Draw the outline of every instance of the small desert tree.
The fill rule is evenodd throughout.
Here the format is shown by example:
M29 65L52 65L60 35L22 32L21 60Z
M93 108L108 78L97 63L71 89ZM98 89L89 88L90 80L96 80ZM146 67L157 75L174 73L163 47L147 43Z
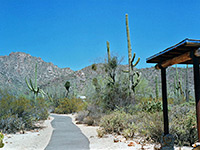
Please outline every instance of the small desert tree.
M68 97L70 86L70 82L68 81L66 81L65 85L64 85L66 89L66 97Z

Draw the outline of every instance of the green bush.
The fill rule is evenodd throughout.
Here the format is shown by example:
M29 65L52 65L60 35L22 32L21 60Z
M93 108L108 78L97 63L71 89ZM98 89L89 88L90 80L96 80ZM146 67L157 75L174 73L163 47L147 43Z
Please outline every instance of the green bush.
M87 104L82 100L77 98L67 99L69 98L64 98L59 100L59 105L55 108L54 112L56 113L63 114L73 113L76 112L81 111L86 108Z
M171 117L170 127L171 125L170 131L175 137L175 142L176 144L181 146L184 145L188 145L190 146L196 142L198 137L197 136L196 116L196 114L195 109L190 107L191 106L175 106L171 112L170 111L172 118Z
M104 129L106 133L112 133L123 134L123 130L124 132L124 133L128 131L126 130L130 128L130 126L133 127L134 125L133 119L131 115L124 112L125 111L115 110L115 111L108 115L105 115L105 116L101 118L100 126ZM134 129L132 129L132 132L135 132L134 131ZM134 133L131 134L133 135Z
M0 130L1 130L6 133L14 133L21 130L32 129L35 127L34 125L36 121L41 120L45 120L48 116L47 106L46 105L44 100L42 99L37 99L36 102L37 102L35 105L35 100L31 100L26 98L23 96L19 97L15 97L15 96L5 91L0 91L0 107L1 105L0 114Z
M146 116L143 121L144 125L144 129L147 131L142 132L146 134L147 140L153 140L155 142L160 142L162 134L164 133L163 128L163 114L160 112L157 112L153 113L147 113Z
M84 110L79 112L78 113L76 117L76 121L78 121L80 123L85 123L83 122L84 118L86 118L89 114L89 112Z
M151 113L160 112L162 111L162 103L159 101L151 100L150 102L150 100L146 102L142 102L141 107L142 111L151 112Z
M196 113L194 107L194 105L189 103L184 103L186 104L171 106L169 113L169 121L170 133L174 135L175 139L175 144L180 146L187 145L191 146L191 145L197 141L197 134L196 117ZM163 133L164 133L163 128L163 116L162 112L156 111L158 112L148 111L150 112L145 111L143 112L139 112L133 116L134 120L138 121L135 123L137 132L142 136L146 137L148 141L149 140L156 142L160 142L160 139Z
M96 105L88 105L87 110L82 111L78 112L78 113L76 117L76 121L77 119L78 123L81 123L89 125L99 125L100 120L103 115L102 110Z

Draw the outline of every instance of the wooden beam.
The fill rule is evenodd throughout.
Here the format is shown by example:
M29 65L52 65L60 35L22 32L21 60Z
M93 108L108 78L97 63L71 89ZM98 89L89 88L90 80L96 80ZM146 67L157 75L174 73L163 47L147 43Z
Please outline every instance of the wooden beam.
M194 85L195 93L196 109L196 116L197 122L198 138L198 142L200 142L200 77L199 64L199 60L200 58L196 57L195 54L196 53L192 53L193 60L193 64L194 80Z
M166 68L161 68L161 74L162 90L162 98L163 110L164 126L164 135L170 134L169 133L169 128L168 113L168 109L167 94L167 89L166 74Z
M158 64L154 67L157 69L165 68L169 66L171 66L175 64L179 64L183 62L185 62L193 59L191 58L190 53L192 52L188 51L190 52L187 52L181 55L165 61L160 64ZM200 57L200 48L199 48L193 52L195 53L193 54L197 57Z

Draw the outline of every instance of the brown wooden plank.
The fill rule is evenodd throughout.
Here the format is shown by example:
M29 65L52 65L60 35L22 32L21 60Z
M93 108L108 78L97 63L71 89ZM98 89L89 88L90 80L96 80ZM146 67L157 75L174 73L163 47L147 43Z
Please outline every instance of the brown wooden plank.
M194 80L194 86L195 92L196 108L196 112L197 124L198 136L198 140L200 143L200 79L199 64L199 60L200 58L196 57L194 53L193 52L192 58L193 56L193 64Z
M186 61L191 60L190 53L191 52L187 52L187 53L181 55L173 58L165 61L166 62L161 63L161 65L164 69L165 68L172 65L181 63ZM157 64L155 68L158 69L160 69L159 65Z
M163 109L164 125L164 135L170 134L169 133L169 128L168 113L168 109L167 94L167 90L166 75L166 68L161 68L161 74L162 90L162 97Z
M183 54L173 58L169 59L165 61L160 64L163 68L167 68L165 67L171 66L175 64L179 64L187 62L193 59L191 58L190 53L192 52L188 51L190 52L187 52ZM196 50L195 49L194 54L195 56L200 57L200 48ZM158 64L154 67L157 69L160 69L159 65Z

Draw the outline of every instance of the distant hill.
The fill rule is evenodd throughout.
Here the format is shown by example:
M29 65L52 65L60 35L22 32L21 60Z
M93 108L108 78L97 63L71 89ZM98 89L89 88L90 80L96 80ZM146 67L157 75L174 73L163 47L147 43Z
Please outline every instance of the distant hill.
M38 86L46 90L47 92L56 91L61 94L65 91L64 84L67 80L71 82L72 87L76 93L80 94L88 90L87 88L91 83L93 78L99 76L105 76L105 72L103 68L103 64L97 64L97 71L92 70L91 66L86 67L78 71L74 71L69 68L60 68L55 65L51 63L45 62L39 57L34 57L28 54L20 52L14 52L16 53L11 53L7 56L0 56L0 88L6 88L14 92L19 93L27 93L28 89L25 83L25 77L30 78L34 80L35 65L37 62L38 68ZM155 69L153 68L146 68L138 69L142 74L143 78L145 78L148 82L153 91L155 88L155 76L157 76L160 83L160 71ZM170 66L167 70L167 75L168 87L169 91L173 91L173 87L175 72L175 68ZM193 90L193 73L192 68L189 68L189 86L192 94ZM185 75L185 68L178 68L180 80L182 80L184 87ZM122 68L127 68L127 66L121 65Z

